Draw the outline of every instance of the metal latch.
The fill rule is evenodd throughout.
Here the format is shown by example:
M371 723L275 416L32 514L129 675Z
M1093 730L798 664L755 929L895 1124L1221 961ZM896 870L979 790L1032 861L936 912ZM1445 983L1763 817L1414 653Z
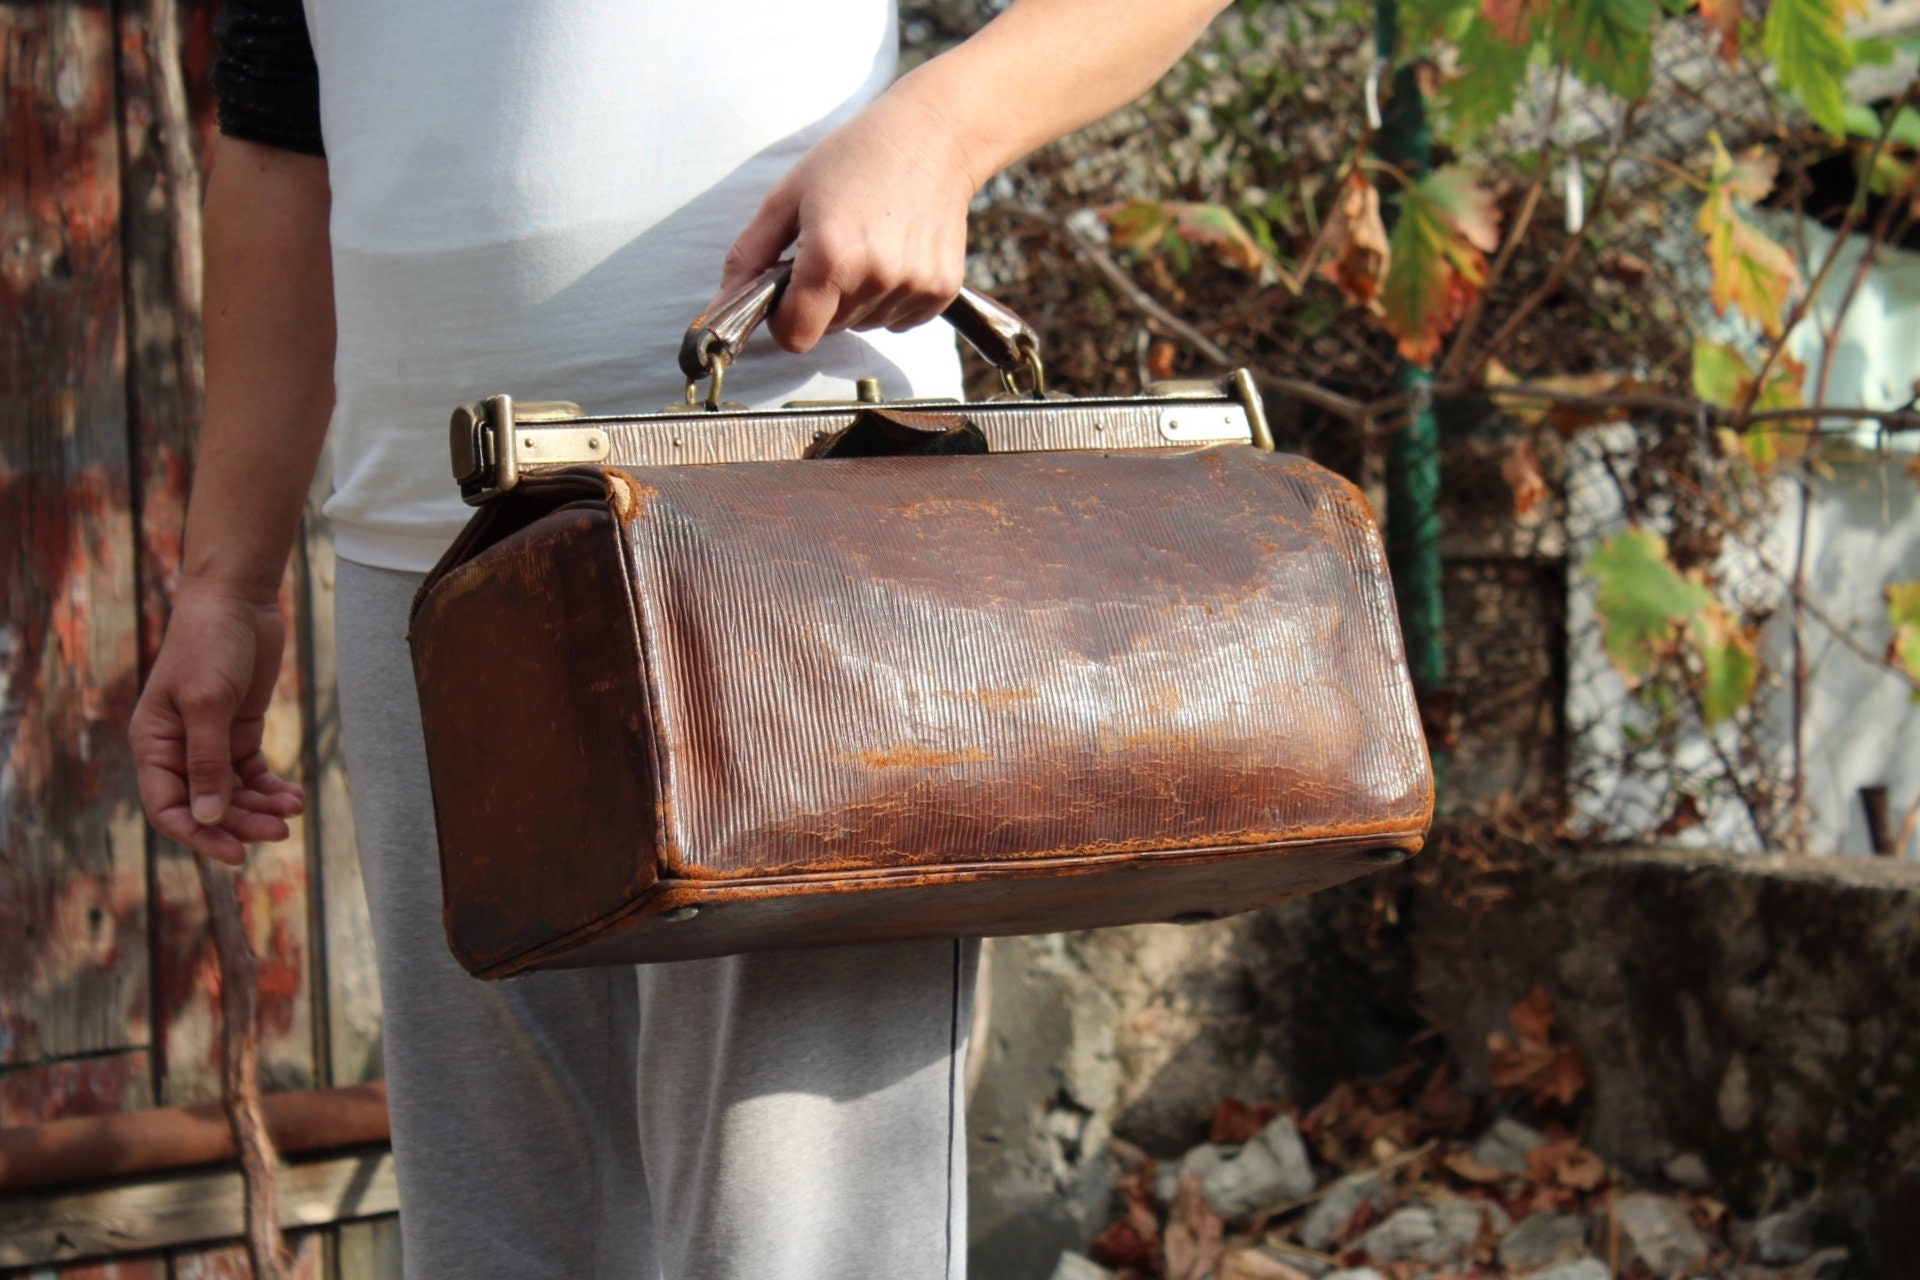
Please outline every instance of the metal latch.
M449 442L452 471L467 504L478 505L517 486L523 466L551 466L604 461L609 454L609 440L603 430L589 427L520 431L522 425L569 421L581 417L580 407L569 402L531 402L517 407L508 395L498 395L456 409L451 417Z

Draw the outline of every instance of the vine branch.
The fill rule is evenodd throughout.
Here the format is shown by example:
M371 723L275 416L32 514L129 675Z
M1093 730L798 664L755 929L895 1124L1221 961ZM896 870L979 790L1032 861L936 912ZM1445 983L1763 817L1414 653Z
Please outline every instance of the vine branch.
M1628 104L1623 112L1618 134L1605 160L1590 203L1590 212L1578 231L1568 239L1546 276L1505 321L1470 365L1465 381L1477 383L1487 363L1503 351L1527 320L1557 291L1577 257L1590 239L1593 229L1603 214L1612 178L1631 132L1632 125L1641 104L1637 101Z

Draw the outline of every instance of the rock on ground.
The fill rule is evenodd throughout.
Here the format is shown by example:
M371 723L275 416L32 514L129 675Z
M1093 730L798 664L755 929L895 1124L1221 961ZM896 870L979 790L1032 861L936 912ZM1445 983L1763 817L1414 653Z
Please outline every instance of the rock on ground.
M1709 1253L1711 1247L1695 1226L1686 1208L1678 1200L1646 1193L1638 1193L1622 1197L1616 1203L1615 1212L1623 1233L1640 1259L1658 1275L1676 1276Z
M1394 1195L1388 1185L1371 1172L1347 1176L1336 1183L1305 1214L1298 1235L1300 1242L1309 1249L1324 1251L1334 1236L1363 1202L1371 1202L1377 1210L1384 1212L1393 1205Z
M1769 1215L1755 1223L1752 1236L1754 1255L1759 1262L1771 1265L1792 1265L1801 1263L1814 1254L1812 1235L1813 1215L1809 1209L1802 1207Z
M1231 1155L1233 1148L1219 1144L1205 1143L1188 1150L1177 1163L1162 1164L1155 1172L1154 1195L1162 1205L1171 1204L1177 1192L1180 1181L1190 1177L1202 1180L1207 1173Z
M1440 1239L1439 1226L1432 1211L1424 1206L1408 1206L1397 1211L1361 1236L1354 1244L1355 1248L1376 1261L1393 1262L1423 1257L1426 1251Z
M1234 1155L1216 1163L1200 1176L1201 1191L1210 1206L1224 1218L1233 1219L1300 1199L1312 1193L1317 1183L1306 1148L1293 1119L1283 1116L1272 1122Z
M1495 1121L1471 1149L1472 1157L1481 1164L1523 1177L1529 1173L1525 1154L1545 1144L1546 1137L1537 1130L1509 1118L1503 1117Z
M1584 1249L1588 1228L1588 1221L1582 1216L1569 1214L1535 1213L1523 1219L1501 1242L1497 1255L1501 1265L1512 1268L1529 1268L1540 1267L1566 1260Z
M1323 1275L1332 1268L1320 1263L1314 1270L1312 1260L1294 1256L1284 1258L1257 1246L1237 1250L1222 1258L1213 1275L1213 1280L1304 1280Z
M1495 1234L1503 1237L1512 1226L1509 1217L1497 1204L1487 1201L1457 1197L1434 1201L1430 1206L1438 1228L1438 1236L1422 1257L1426 1261L1453 1262L1467 1259L1480 1237L1484 1224L1490 1223Z
M1558 1266L1535 1275L1531 1280L1609 1280L1609 1271L1606 1264L1594 1258L1589 1257Z
M1080 1254L1063 1251L1050 1280L1113 1280L1114 1273Z
M1662 1170L1666 1177L1678 1186L1697 1192L1705 1192L1713 1188L1713 1178L1700 1154L1692 1152L1686 1152L1675 1156L1663 1163Z
M1509 1223L1506 1214L1495 1204L1461 1198L1455 1198L1401 1208L1359 1238L1352 1246L1379 1263L1413 1260L1443 1264L1461 1260L1468 1255L1479 1238L1483 1223L1491 1221L1497 1232L1503 1232Z

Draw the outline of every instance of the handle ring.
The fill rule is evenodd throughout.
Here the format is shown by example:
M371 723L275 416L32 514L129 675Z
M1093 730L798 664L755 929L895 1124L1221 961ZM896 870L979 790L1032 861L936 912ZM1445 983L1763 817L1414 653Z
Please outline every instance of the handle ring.
M703 405L699 395L699 377L689 377L686 382L685 403L688 408L704 407L707 411L718 411L721 407L721 396L725 372L729 362L723 355L716 352L709 355L711 378Z
M1023 341L1017 347L1020 363L1012 368L1003 367L999 369L1002 383L1008 395L1038 399L1046 398L1047 386L1044 365L1035 344ZM1030 376L1030 385L1024 390L1020 387L1018 373L1024 369Z

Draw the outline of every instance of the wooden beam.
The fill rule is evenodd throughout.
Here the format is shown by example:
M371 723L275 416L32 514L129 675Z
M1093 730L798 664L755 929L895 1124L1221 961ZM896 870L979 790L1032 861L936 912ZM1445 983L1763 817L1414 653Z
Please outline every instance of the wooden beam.
M220 1169L137 1181L101 1188L0 1198L0 1269L61 1263L86 1258L237 1238L243 1229L244 1191L238 1171ZM398 1194L391 1153L380 1148L332 1158L282 1164L279 1182L280 1222L285 1229L308 1228L397 1212Z
M22 1065L147 1046L149 1039L144 840L124 726L136 698L138 676L123 333L113 29L105 8L76 2L0 6L0 214L7 264L0 278L0 730L0 1065Z

